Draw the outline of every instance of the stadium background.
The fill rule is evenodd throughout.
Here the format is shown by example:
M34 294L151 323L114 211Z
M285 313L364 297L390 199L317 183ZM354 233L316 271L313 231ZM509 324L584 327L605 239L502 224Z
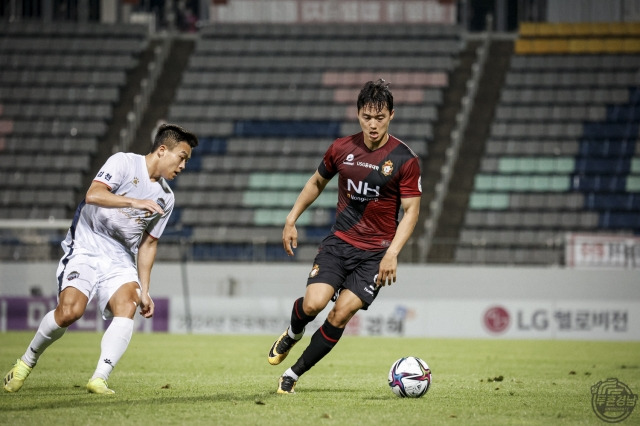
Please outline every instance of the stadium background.
M295 259L285 257L280 241L282 221L299 190L334 137L358 131L354 103L358 88L367 80L382 77L392 83L397 111L391 130L423 157L423 200L420 224L401 256L398 284L385 291L375 309L357 316L349 333L363 335L634 340L640 339L640 294L637 271L640 260L640 152L637 146L640 118L640 1L555 0L487 1L241 0L215 1L0 0L0 179L0 330L32 329L55 301L53 277L62 239L75 208L99 166L113 152L124 149L146 154L154 127L163 120L178 123L197 133L201 142L186 172L173 183L177 204L171 226L161 241L151 292L166 310L140 329L178 332L279 333L289 314L291 298L300 294L319 240L331 228L336 190L332 185L298 224L302 240ZM102 329L103 323L88 316L77 328Z

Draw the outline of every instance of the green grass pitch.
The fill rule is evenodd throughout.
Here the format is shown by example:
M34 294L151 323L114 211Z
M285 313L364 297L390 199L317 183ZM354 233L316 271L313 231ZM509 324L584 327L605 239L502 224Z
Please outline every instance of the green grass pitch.
M305 337L281 366L270 366L265 356L275 336L136 334L109 381L116 394L109 396L87 394L84 387L97 362L101 333L69 332L45 353L20 392L12 394L2 391L0 399L0 425L93 425L97 424L134 425L419 425L433 424L476 425L544 425L603 424L592 411L590 387L599 381L614 377L624 383L637 395L640 391L640 342L539 341L385 338L344 336L338 346L298 382L295 395L276 395L278 376L297 359L310 337ZM395 359L408 355L421 357L431 366L433 377L431 390L421 399L400 399L387 386L387 372ZM32 333L0 333L0 364L4 374L30 341ZM636 409L622 424L640 424L640 407Z

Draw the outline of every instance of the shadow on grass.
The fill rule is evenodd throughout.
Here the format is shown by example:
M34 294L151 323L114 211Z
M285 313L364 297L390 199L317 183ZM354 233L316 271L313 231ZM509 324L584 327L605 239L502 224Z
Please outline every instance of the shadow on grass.
M349 389L339 390L327 388L308 388L293 395L280 395L270 391L248 394L230 393L226 391L186 395L161 395L138 397L133 393L123 391L114 395L96 395L87 393L84 388L76 385L72 388L40 387L31 387L28 392L13 394L4 393L0 398L0 411L17 413L25 411L38 410L58 410L68 408L87 408L98 407L102 410L111 407L115 409L129 407L133 404L143 404L149 406L156 404L165 406L169 404L213 404L222 402L235 403L239 402L263 405L275 401L283 401L297 396L336 399L336 394L344 393L346 398L352 398L353 394ZM391 395L367 395L362 398L363 401L385 401L396 399Z
M253 402L261 404L272 398L282 397L274 393L258 393L242 395L225 392L194 394L182 396L169 394L165 395L159 394L154 396L136 397L134 393L123 392L112 395L100 395L90 394L82 387L67 388L33 387L28 393L12 394L4 392L0 397L0 411L17 413L35 410L57 410L69 408L85 408L98 407L102 410L111 407L115 409L129 407L133 404L143 404L148 406L174 404L197 404L227 402L231 403L238 402Z

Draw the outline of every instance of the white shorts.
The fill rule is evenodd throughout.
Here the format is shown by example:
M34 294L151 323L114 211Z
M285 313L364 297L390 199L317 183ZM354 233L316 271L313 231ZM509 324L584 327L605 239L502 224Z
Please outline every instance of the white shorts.
M59 263L56 275L58 284L58 296L66 287L73 287L79 290L88 297L89 302L97 295L98 306L105 320L113 318L113 314L107 307L108 302L115 292L123 285L129 282L136 282L140 286L136 266L127 261L118 262L103 255L71 252L73 254L64 256Z

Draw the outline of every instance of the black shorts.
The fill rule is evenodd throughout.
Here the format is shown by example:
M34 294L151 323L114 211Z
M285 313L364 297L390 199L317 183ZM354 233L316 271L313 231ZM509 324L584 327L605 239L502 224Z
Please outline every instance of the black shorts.
M359 249L331 234L323 240L320 246L307 281L307 285L314 283L328 283L335 289L335 294L332 300L335 301L342 289L348 289L359 297L364 303L363 311L367 309L377 296L379 289L375 283L379 270L380 263L386 251L368 251Z

